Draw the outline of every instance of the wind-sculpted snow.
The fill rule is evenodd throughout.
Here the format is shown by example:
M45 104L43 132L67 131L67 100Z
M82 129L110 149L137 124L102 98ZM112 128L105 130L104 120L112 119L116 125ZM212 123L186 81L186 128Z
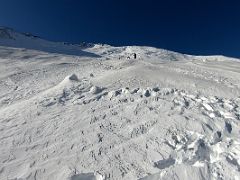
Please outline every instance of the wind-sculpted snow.
M210 179L239 180L240 174L240 66L238 60L219 56L208 57L183 55L169 51L146 47L113 47L106 45L84 45L84 51L102 56L98 58L82 56L72 56L27 49L11 48L6 46L0 48L0 179L43 180L54 179L65 180L108 180L123 179L128 180L197 179L201 180ZM9 38L6 33L2 33L0 38ZM33 40L39 37L26 35ZM137 57L132 56L135 52Z
M74 74L67 77L57 85L22 103L13 105L1 111L1 157L2 165L0 177L11 179L17 178L28 179L34 178L39 179L62 179L66 178L77 179L134 179L144 177L147 173L155 174L142 179L189 179L189 177L196 177L193 179L230 179L234 177L239 177L240 158L239 122L239 113L240 99L225 99L217 97L206 97L199 94L191 94L183 90L160 87L143 88L137 87L131 89L127 87L113 90L93 85L88 78L79 78ZM97 173L95 176L91 171Z

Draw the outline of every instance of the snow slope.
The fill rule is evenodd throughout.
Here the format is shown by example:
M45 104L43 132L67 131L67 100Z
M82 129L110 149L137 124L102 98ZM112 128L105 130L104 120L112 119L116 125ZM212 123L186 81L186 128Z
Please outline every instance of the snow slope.
M91 47L91 44L87 44L77 45L65 43L51 42L40 38L29 33L21 33L17 32L10 28L4 27L0 27L0 46L6 46L10 47L21 48L37 50L51 53L55 53L67 55L75 55L82 56L99 57L95 54L89 53L82 51L86 47Z
M0 33L0 160L0 179L52 179L88 180L131 179L148 180L171 179L240 179L240 60L219 56L192 56L155 48L131 46L127 47L114 47L107 45L92 45L85 47L73 45L55 43L7 30ZM133 59L132 53L137 53L137 59Z

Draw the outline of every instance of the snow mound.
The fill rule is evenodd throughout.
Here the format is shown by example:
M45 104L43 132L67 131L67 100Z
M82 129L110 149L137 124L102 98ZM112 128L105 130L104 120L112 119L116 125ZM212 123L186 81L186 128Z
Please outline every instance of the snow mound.
M74 74L67 76L64 80L57 85L47 90L37 97L40 105L44 107L47 107L52 106L59 103L62 104L70 103L75 104L84 104L89 103L92 101L98 100L102 97L106 95L106 92L102 91L105 89L102 87L94 86L88 79L82 78L84 79L80 79Z

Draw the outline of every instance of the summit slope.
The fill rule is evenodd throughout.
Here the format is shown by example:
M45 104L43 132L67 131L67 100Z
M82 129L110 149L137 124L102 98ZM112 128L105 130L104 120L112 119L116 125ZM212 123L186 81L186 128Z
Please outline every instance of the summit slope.
M116 47L98 44L85 47L65 44L60 46L52 46L53 54L49 50L50 45L59 43L48 42L33 36L20 35L26 44L15 43L21 41L10 39L16 37L0 31L0 159L0 179L43 180L51 179L68 180L112 180L120 179L129 180L196 179L202 180L207 179L234 179L239 180L240 174L240 60L219 56L192 56L150 47L129 46L125 47ZM66 53L72 48L80 53ZM37 44L31 46L30 41ZM134 52L138 56L134 60Z

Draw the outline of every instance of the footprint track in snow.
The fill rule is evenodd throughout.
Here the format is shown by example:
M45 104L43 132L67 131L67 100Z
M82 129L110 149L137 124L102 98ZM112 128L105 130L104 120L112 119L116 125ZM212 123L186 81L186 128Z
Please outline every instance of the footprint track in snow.
M206 97L199 94L192 94L186 91L171 88L153 87L146 88L138 87L132 88L108 89L103 87L95 86L86 78L80 79L74 76L68 76L62 82L33 99L36 103L37 111L46 110L46 114L39 114L36 118L44 119L44 116L49 117L49 122L53 126L44 124L41 125L35 124L35 129L27 131L16 139L19 145L28 147L28 152L36 152L44 145L45 154L40 161L44 162L52 160L57 156L63 156L67 159L75 158L76 154L80 154L79 161L81 167L89 167L89 172L99 169L93 162L110 161L114 164L101 167L101 174L106 174L112 178L116 173L118 177L123 177L130 172L132 168L136 170L143 167L128 157L130 152L131 156L139 158L150 167L159 169L159 171L166 170L182 165L200 167L206 164L215 167L213 163L223 162L231 166L238 168L238 158L239 152L235 150L238 145L238 139L231 139L232 134L237 134L238 118L236 115L238 111L239 99L220 99L217 97ZM113 166L117 165L120 161L126 163L121 165L120 170L114 170ZM116 159L113 155L120 151L122 152L122 157ZM229 146L228 151L218 152L223 146ZM152 158L152 154L158 157L159 153L163 154L162 158ZM31 122L31 116L23 118L28 119L26 126ZM52 138L45 147L45 138ZM128 164L135 164L130 169ZM23 126L20 123L17 129ZM24 106L29 106L27 102ZM27 137L31 137L29 142ZM234 151L235 155L230 154ZM201 135L206 132L205 136ZM210 116L211 112L214 116Z

